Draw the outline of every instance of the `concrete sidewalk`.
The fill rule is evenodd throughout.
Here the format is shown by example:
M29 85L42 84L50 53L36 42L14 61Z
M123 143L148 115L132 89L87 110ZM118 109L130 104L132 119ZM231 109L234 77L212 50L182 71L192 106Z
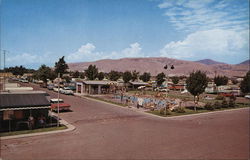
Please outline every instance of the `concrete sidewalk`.
M1 140L10 139L20 138L27 137L35 136L44 135L59 133L71 131L73 131L75 128L76 127L72 125L66 121L62 119L58 121L60 122L59 123L64 125L68 128L67 129L52 131L45 132L33 133L24 134L9 136L0 137ZM52 115L57 115L53 113Z

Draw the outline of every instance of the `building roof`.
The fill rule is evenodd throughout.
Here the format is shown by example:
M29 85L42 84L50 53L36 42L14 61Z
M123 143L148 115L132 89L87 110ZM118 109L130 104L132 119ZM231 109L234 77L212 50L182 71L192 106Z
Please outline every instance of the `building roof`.
M109 85L113 83L113 84L118 82L112 81L98 81L94 80L92 81L81 81L85 84L90 85Z
M135 85L143 85L141 86L145 85L148 85L148 83L142 82L129 82L130 84Z
M1 109L12 108L20 108L31 107L35 107L50 106L50 103L46 97L47 96L43 93L6 93L1 93L0 96L0 111Z

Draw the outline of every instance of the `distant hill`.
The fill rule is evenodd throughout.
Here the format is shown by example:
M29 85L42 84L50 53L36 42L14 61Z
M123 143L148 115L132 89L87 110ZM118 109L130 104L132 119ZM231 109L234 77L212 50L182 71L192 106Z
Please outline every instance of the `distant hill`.
M245 75L248 70L248 65L234 65L222 63L218 62L214 64L204 64L200 62L187 61L174 59L163 57L150 57L146 58L132 58L112 59L108 59L100 60L92 62L70 63L68 68L73 71L76 70L80 71L84 71L91 64L96 65L100 71L105 72L109 72L113 70L124 72L125 71L131 71L136 70L140 72L141 74L145 72L150 72L154 76L162 72L170 76L173 75L181 76L179 75L188 75L192 72L196 70L201 70L206 72L208 76L212 77L216 74L217 75L224 75L229 77L236 76L241 76ZM166 64L169 66L168 69L167 70L163 69ZM174 65L175 69L171 70L170 67L171 65Z
M238 64L239 65L249 65L250 63L250 59L245 61L244 61Z
M204 59L202 60L196 61L196 62L208 65L220 64L224 64L226 63L216 61L209 59Z

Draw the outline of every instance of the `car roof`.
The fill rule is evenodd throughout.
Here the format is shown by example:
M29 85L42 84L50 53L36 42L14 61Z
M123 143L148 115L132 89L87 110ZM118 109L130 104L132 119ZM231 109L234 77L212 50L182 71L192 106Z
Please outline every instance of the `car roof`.
M51 101L58 101L58 99L56 98L52 98ZM59 101L63 101L63 99L59 99Z

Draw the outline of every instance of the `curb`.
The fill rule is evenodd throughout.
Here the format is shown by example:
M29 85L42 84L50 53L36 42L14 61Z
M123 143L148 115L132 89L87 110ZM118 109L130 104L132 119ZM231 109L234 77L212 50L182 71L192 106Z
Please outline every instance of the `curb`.
M114 104L99 100L87 97L81 96L79 94L79 97L94 101L95 101L107 104L120 107L121 108L134 111L138 113L139 113L153 117L159 118L162 119L175 119L189 117L194 116L198 116L210 114L215 114L225 112L235 111L239 110L243 110L247 109L250 110L250 107L248 107L232 109L217 111L215 111L199 113L190 114L177 116L172 116L166 117L160 116L153 114L138 110L136 108L132 108L124 107Z
M62 119L59 122L59 123L64 125L68 128L66 129L54 131L43 132L37 133L24 134L20 135L8 136L0 137L0 140L12 139L21 138L35 136L45 135L59 133L71 131L75 130L76 127L70 124L66 121Z

